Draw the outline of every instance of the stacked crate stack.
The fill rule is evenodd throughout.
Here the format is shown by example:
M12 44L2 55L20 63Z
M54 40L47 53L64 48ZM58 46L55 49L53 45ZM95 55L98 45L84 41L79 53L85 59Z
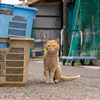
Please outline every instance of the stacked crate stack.
M31 48L34 41L34 39L30 38L31 36L31 31L33 22L33 18L34 20L36 15L37 10L36 8L32 8L21 6L12 5L8 4L4 4L0 3L0 85L8 85L12 86L19 85L21 86L26 84L27 82L28 68L29 64L29 60L30 48Z

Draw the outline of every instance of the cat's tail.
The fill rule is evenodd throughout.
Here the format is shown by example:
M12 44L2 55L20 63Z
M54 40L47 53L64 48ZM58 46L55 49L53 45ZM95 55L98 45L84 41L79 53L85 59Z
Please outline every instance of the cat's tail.
M62 81L70 81L80 78L80 75L76 76L70 77L61 76L60 79Z

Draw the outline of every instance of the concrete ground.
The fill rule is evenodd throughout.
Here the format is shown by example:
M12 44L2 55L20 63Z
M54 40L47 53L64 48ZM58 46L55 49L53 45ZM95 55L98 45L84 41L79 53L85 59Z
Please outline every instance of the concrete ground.
M64 67L62 64L62 62L60 62L59 65L61 66L62 70L62 74L63 76L67 76L71 77L72 76L81 75L81 78L77 80L73 81L75 82L83 84L87 86L90 86L100 88L100 84L99 86L100 82L100 67L98 66L79 66L81 65L77 66L68 66L67 63ZM35 66L29 68L29 70L33 72L43 75L43 64L42 60L30 60L30 66L32 66L34 63ZM31 68L31 70L30 69Z
M45 78L43 74L43 64L41 59L31 59L29 63L29 67L27 80L27 84L25 86L21 87L0 87L0 100L100 100L100 70L94 69L85 68L78 66L73 66L75 67L65 65L64 67L60 61L60 65L62 69L62 75L67 76L72 76L81 75L81 78L78 79L74 81L68 82L64 81L60 81L59 83L50 84L46 84L45 82Z

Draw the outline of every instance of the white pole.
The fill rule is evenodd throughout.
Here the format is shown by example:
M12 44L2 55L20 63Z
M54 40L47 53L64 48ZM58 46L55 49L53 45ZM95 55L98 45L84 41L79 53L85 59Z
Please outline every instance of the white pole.
M63 37L62 39L63 35L62 37L63 33L63 28L61 31L61 44L62 46L62 41Z
M60 56L62 56L62 47L63 35L63 28L61 31L61 51Z
M83 43L82 31L80 31L81 37L81 47Z

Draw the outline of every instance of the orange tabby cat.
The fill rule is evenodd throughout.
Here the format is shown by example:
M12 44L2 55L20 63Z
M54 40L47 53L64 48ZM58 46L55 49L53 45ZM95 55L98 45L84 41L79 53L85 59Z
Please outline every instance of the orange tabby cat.
M80 77L80 75L73 77L69 77L61 76L61 67L59 65L59 59L58 55L59 45L59 38L55 40L49 40L45 39L46 43L46 50L43 57L44 70L44 74L46 77L46 83L50 83L59 82L61 80L65 81L69 81L74 80Z

